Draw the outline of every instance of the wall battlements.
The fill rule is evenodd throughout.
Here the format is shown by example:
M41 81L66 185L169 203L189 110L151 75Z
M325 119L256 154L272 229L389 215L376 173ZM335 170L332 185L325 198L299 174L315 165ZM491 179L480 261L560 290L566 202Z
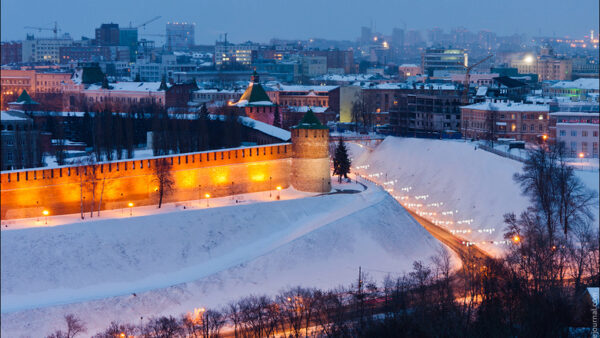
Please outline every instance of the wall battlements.
M1 211L1 219L39 217L44 209L54 215L80 212L82 199L85 212L89 213L93 199L95 211L100 205L103 210L121 208L130 202L136 205L148 205L157 203L158 197L153 169L158 159L165 158L171 163L175 187L174 191L165 197L165 202L183 201L198 199L208 192L214 197L251 192L270 190L277 186L287 188L290 184L289 174L291 165L292 147L289 143L211 151L93 164L9 171L0 173Z

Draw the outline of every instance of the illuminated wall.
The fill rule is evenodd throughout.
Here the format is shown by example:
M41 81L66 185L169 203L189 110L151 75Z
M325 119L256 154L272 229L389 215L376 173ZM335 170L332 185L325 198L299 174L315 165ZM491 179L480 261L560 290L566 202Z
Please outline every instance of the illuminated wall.
M294 188L301 191L318 192L327 192L331 191L330 167L329 152L329 129L292 129L292 147L293 153L292 164L291 183Z
M36 217L40 216L43 210L48 210L53 215L79 213L81 201L84 200L84 209L89 213L92 199L96 210L102 195L102 209L116 209L125 207L131 201L135 206L157 204L158 196L153 171L157 158L130 160L102 163L95 166L73 166L50 169L38 169L4 172L0 175L1 193L1 219ZM240 148L232 150L202 152L163 157L171 163L175 187L173 193L165 197L164 202L172 202L198 199L208 193L213 197L244 193L270 190L279 185L286 189L290 184L292 145L287 143L283 144Z

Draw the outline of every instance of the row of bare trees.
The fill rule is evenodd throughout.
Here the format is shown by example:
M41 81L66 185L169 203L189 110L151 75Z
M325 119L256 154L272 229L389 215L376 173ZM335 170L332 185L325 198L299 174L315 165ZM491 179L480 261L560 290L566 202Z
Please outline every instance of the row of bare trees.
M183 153L213 149L237 147L241 145L242 141L248 139L248 130L232 109L227 106L221 106L215 114L211 115L204 104L196 113L174 115L162 110L152 116L153 148L154 155L163 155L173 153Z

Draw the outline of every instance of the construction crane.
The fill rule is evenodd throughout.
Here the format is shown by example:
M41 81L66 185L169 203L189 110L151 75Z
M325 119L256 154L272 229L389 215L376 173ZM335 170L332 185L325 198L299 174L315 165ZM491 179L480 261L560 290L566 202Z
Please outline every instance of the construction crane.
M475 63L470 66L464 66L464 64L460 63L459 64L463 66L466 70L465 76L464 89L462 95L461 104L466 105L469 103L468 94L469 89L470 85L470 73L472 69L481 64L492 57L494 55L492 54L491 54L489 55L483 59Z
M145 29L147 24L148 24L157 20L161 18L163 16L157 16L135 27L136 28L138 28L143 27L145 31Z
M54 27L52 28L36 27L30 26L26 26L23 28L28 29L34 29L39 31L40 32L43 30L52 31L54 34L54 38L57 39L58 33L60 30L58 27L57 22L54 22Z

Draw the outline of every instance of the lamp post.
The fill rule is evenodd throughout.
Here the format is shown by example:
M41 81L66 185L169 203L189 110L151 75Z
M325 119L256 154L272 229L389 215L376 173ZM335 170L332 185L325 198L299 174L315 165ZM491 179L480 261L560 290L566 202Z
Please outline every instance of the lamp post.
M206 202L206 207L209 207L209 198L212 196L208 193L205 194Z
M272 197L271 185L272 181L272 176L270 176L269 179L269 197Z
M45 216L45 224L47 224L47 223L49 212L48 210L43 210L42 214Z
M282 187L281 186L277 186L276 188L278 191L277 201L278 200L280 200L281 195L281 191Z
M124 207L123 199L123 193L120 193L121 201L123 204L122 204ZM124 208L123 206L122 209L122 216L124 213Z
M130 216L132 216L132 207L135 205L131 202L129 202L128 205L130 209Z
M201 197L202 199L201 192L201 186L199 183L198 187L199 199L199 208L201 205Z

